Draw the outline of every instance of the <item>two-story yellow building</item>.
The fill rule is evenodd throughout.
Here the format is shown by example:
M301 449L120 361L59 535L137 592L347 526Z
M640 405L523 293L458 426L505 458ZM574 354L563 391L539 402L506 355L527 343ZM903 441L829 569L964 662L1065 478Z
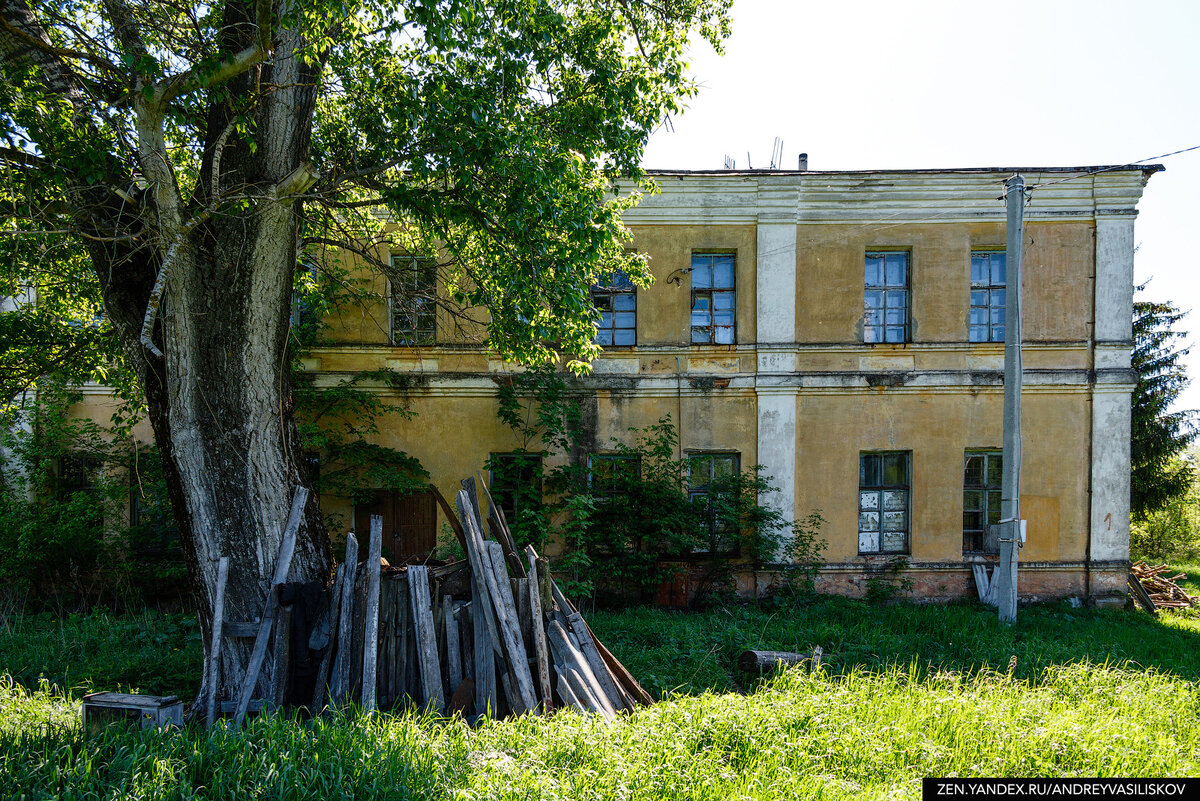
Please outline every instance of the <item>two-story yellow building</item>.
M648 256L655 283L639 290L619 277L595 289L604 352L582 383L588 444L594 455L668 414L678 423L680 453L708 474L760 464L780 488L769 500L791 520L820 511L827 544L818 589L860 595L871 572L897 556L905 557L915 596L941 599L974 595L971 564L993 560L985 527L999 518L1003 345L1007 293L1003 185L1012 169L841 171L654 172L661 189L625 215L634 248ZM1022 512L1029 534L1020 556L1020 598L1115 598L1124 594L1129 561L1130 401L1135 378L1130 368L1136 202L1157 166L1020 169L1032 191L1025 226ZM496 416L497 382L515 369L485 350L481 330L461 325L443 309L406 301L406 288L376 277L380 303L329 320L334 344L314 349L304 366L329 385L356 371L389 368L412 377L401 387L374 390L417 414L388 423L377 441L417 457L447 498L492 455L510 453L520 444ZM350 510L342 499L323 498L328 508L362 521L368 511L387 514L397 550L425 551L432 546L442 515L431 496L393 497L380 492L373 507ZM404 280L436 282L436 273L404 253L394 256L407 264ZM774 575L769 570L740 576L743 593L761 590Z

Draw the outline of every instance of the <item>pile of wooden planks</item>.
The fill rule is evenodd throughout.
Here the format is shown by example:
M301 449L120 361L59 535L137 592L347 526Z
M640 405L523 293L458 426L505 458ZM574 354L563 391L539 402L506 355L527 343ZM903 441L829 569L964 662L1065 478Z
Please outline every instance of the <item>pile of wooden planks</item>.
M366 561L357 565L358 545L353 534L348 537L345 560L337 569L328 615L314 630L309 642L324 649L310 709L315 712L327 706L358 702L367 710L420 706L442 714L458 713L468 717L548 712L563 706L608 717L654 701L594 635L580 614L554 583L546 562L531 546L518 553L503 515L481 481L484 499L477 498L475 480L467 478L457 496L458 518L447 514L468 558L443 566L384 567L379 559L382 521L373 517ZM491 539L486 536L481 508L486 510Z
M1142 606L1153 612L1157 608L1188 608L1196 606L1200 601L1200 597L1189 595L1176 582L1182 578L1186 578L1185 574L1179 573L1173 576L1164 575L1173 569L1165 565L1151 566L1140 560L1131 567L1130 580L1131 587L1134 591L1134 596Z

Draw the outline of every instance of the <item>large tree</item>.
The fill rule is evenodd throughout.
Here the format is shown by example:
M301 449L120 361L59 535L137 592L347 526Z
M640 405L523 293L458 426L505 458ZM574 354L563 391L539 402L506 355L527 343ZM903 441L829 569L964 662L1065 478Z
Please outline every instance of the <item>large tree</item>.
M1140 518L1164 506L1169 500L1186 492L1192 479L1192 466L1178 457L1196 439L1195 412L1173 408L1189 381L1181 361L1190 349L1177 344L1187 336L1178 326L1186 313L1170 302L1139 300L1134 303L1133 329L1134 345L1131 364L1138 376L1132 400L1131 455L1131 509L1135 518Z
M620 180L640 181L639 161L648 135L693 90L683 57L689 37L697 33L717 47L728 31L727 0L222 0L205 4L158 0L0 0L0 164L11 189L3 213L24 238L57 237L85 253L98 283L105 315L144 393L206 633L219 554L231 557L229 615L249 619L261 611L294 487L308 483L292 408L286 355L293 277L299 258L314 263L348 254L379 261L382 211L414 241L441 253L454 308L486 308L490 346L507 358L533 363L594 355L588 288L601 272L622 261L637 280L646 281L645 265L623 253L620 213L631 201ZM314 503L310 502L301 525L291 579L324 580L329 574L331 547ZM245 646L223 650L224 692L229 695L247 659Z

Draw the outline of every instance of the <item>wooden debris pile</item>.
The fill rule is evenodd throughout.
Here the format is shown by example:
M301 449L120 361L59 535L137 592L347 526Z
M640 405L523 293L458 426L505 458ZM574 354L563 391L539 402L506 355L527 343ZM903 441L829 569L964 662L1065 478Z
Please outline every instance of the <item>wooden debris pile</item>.
M1136 600L1149 611L1153 612L1158 608L1194 608L1200 600L1198 596L1189 595L1175 582L1187 576L1182 572L1172 576L1164 575L1173 569L1165 565L1151 566L1140 560L1131 567L1130 582Z
M416 705L444 714L460 713L467 717L547 712L563 706L608 717L654 700L600 642L551 577L546 560L529 547L518 554L501 511L482 484L492 539L486 538L474 481L467 479L457 497L458 520L447 514L468 559L441 566L381 567L381 519L373 517L367 560L357 565L358 544L350 534L344 563L337 568L329 614L312 631L310 642L323 650L309 709L315 712L329 705L357 702L368 710Z

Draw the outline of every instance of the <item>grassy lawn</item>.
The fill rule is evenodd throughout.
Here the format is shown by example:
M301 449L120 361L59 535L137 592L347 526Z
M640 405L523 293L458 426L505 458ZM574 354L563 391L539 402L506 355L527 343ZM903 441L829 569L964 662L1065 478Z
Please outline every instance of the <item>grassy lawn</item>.
M130 687L188 695L199 669L199 645L193 623L181 617L12 617L0 624L0 682L0 797L159 798L781 798L917 798L922 776L1167 776L1200 775L1200 614L1079 610L1057 605L1022 608L1016 626L999 626L994 612L975 605L877 607L842 599L824 598L785 612L731 607L698 614L641 610L588 616L597 633L663 703L608 724L573 714L490 723L475 729L411 714L332 718L299 725L279 718L255 721L246 732L119 733L85 739L76 727L79 694L87 688ZM762 680L736 676L732 662L744 647L798 650L820 644L828 666L812 674L799 670ZM38 684L40 672L57 682Z

